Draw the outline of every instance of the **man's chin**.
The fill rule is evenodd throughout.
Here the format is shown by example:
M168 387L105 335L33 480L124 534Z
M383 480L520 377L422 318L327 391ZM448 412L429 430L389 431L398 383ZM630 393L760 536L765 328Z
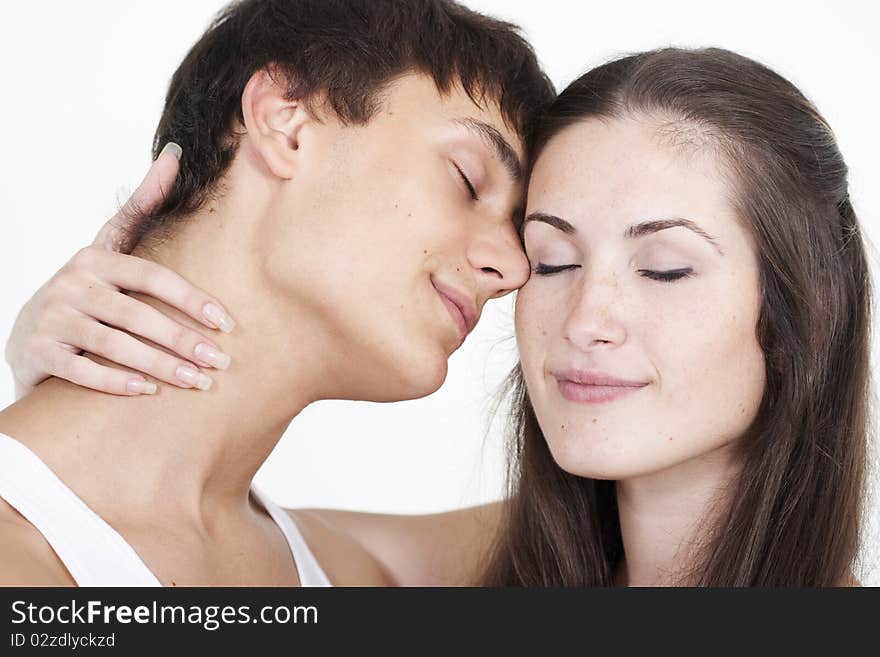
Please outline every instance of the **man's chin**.
M448 373L448 360L446 354L437 349L437 352L413 354L397 361L378 388L375 401L388 402L410 400L422 398L434 393L440 388L445 381Z

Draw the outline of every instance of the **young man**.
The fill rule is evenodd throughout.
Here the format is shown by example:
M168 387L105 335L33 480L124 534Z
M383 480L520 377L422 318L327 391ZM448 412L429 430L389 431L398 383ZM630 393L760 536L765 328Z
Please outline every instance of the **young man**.
M152 299L94 286L90 316L100 319L101 309L143 314L136 297L174 316L185 329L145 336L143 343L125 332L84 320L81 345L89 353L69 359L76 378L93 376L121 350L136 354L132 368L191 388L163 387L161 394L136 372L119 375L125 397L104 395L54 377L0 414L0 496L6 500L0 508L0 582L11 584L159 583L170 585L341 583L389 583L388 573L351 533L335 527L331 516L294 515L322 566L318 566L287 516L251 489L251 479L297 413L314 400L334 398L385 401L419 398L436 390L445 378L448 357L464 340L486 301L523 285L529 271L511 220L522 201L525 137L534 118L553 93L530 48L510 27L445 0L313 2L302 0L252 0L229 7L193 48L172 79L155 142L156 151L170 141L182 145L181 171L167 197L132 236L133 251L217 292L241 325L218 339L207 339L196 321ZM216 382L196 365L230 368ZM213 325L232 328L223 311L207 314ZM91 249L79 261L102 257ZM96 564L88 550L107 557ZM172 353L191 353L189 362Z

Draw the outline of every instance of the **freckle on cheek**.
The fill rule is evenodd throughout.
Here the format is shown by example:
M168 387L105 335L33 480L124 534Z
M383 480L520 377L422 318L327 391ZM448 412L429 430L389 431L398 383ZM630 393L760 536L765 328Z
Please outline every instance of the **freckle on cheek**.
M591 421L593 424L597 423L597 418L593 417Z

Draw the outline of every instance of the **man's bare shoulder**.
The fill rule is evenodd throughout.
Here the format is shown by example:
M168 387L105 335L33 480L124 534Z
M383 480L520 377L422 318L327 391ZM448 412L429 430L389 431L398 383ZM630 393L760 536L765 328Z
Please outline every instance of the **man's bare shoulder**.
M344 537L361 548L383 574L388 586L449 586L473 584L477 582L500 525L505 502L497 502L443 513L416 515L383 514L325 509L300 510L291 512L297 522L305 521L322 525L337 537ZM320 550L314 550L319 560L324 564Z
M74 582L52 549L39 532L5 502L0 499L0 586L73 586Z

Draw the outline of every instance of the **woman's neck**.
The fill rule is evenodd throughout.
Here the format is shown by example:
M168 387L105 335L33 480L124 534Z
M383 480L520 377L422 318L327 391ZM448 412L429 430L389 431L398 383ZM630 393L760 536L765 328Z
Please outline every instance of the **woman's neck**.
M663 471L616 482L617 502L625 557L616 574L616 583L629 586L662 586L688 584L693 576L692 569L697 563L719 517L728 502L729 484L734 481L741 465L734 446L729 445Z

